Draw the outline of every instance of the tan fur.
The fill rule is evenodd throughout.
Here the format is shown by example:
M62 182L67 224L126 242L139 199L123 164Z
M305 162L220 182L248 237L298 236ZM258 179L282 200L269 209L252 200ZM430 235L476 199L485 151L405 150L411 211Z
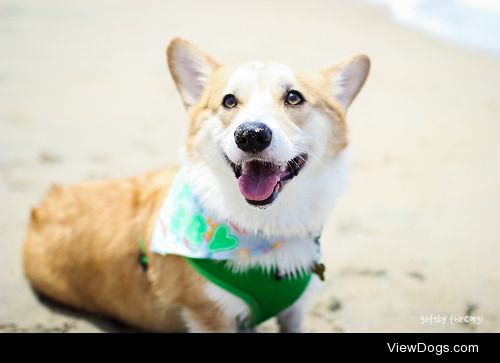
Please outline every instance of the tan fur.
M218 113L220 109L221 101L224 95L224 88L227 82L229 75L229 71L228 67L222 66L217 66L214 70L207 84L206 91L203 95L200 101L189 110L189 117L190 121L188 126L187 145L187 151L191 157L195 158L196 154L193 150L195 146L195 137L203 125L203 121L212 115ZM228 127L230 120L226 117L224 117L224 113L221 113L221 121L226 123L224 124ZM173 69L171 73L176 73Z
M33 209L23 249L25 273L36 290L60 302L88 311L110 316L135 326L150 330L166 330L183 331L185 326L179 315L181 305L200 326L212 331L226 331L231 327L214 305L203 294L204 279L188 265L182 257L149 254L150 265L147 272L143 271L138 261L139 253L139 241L142 235L149 242L155 216L172 180L173 170L168 169L132 178L100 182L84 183L69 187L54 186L39 206Z
M298 78L301 85L305 91L304 93L310 105L324 114L332 123L332 129L327 148L327 156L333 158L337 156L348 144L347 132L348 132L345 120L345 113L342 108L338 103L331 95L331 91L329 79L330 74L324 73L310 77L300 72L296 72Z

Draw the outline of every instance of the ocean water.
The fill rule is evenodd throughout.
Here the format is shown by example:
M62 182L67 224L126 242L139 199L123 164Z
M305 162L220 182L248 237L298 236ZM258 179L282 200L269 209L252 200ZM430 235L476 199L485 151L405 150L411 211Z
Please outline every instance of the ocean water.
M474 50L500 56L500 0L364 0L371 3L381 4L390 8L392 14L400 23L414 27L443 40Z

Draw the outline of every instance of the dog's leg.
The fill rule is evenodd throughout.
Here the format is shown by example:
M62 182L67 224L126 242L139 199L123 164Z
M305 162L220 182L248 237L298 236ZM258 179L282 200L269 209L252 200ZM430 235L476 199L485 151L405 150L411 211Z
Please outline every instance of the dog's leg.
M305 307L308 298L319 290L321 286L321 282L314 274L310 283L306 290L302 295L295 303L285 310L278 315L278 323L280 327L280 332L285 333L299 333L304 332L303 326L303 322Z
M305 303L306 300L304 295L292 305L278 315L278 323L280 327L280 333L299 333L303 332L303 322Z

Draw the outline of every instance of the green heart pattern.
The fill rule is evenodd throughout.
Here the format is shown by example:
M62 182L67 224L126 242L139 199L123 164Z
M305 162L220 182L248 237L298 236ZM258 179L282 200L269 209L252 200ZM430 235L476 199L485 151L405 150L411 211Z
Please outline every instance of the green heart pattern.
M239 245L239 240L234 236L230 233L229 228L225 225L219 225L216 229L210 243L208 247L210 252L215 252L231 250L235 248Z

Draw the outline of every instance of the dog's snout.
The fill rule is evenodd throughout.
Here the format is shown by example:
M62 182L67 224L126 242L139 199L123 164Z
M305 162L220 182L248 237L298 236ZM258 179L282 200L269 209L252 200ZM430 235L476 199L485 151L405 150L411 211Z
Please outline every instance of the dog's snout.
M235 130L234 135L235 142L240 149L246 152L258 152L262 151L267 148L270 144L272 140L272 132L270 128L263 123L257 122L246 122L242 124Z

